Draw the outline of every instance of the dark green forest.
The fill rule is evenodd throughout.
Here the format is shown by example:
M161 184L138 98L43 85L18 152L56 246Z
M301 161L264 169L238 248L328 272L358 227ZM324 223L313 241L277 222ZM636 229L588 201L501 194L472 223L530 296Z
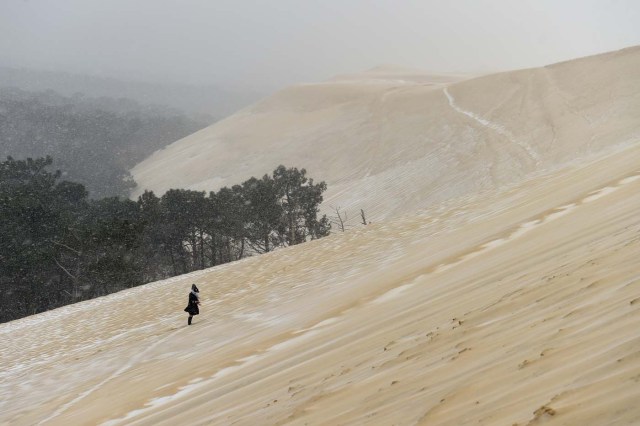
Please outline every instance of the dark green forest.
M96 199L112 196L127 196L135 184L129 172L132 167L155 151L210 124L211 117L190 117L181 112L167 107L143 105L129 99L119 98L91 98L78 94L71 97L62 96L52 91L28 92L13 88L0 88L0 157L31 158L51 156L57 160L56 166L62 171L66 180L82 183L89 192L89 196Z
M104 295L152 281L217 265L328 235L331 227L326 216L318 217L319 206L327 184L308 178L304 169L279 167L270 174L212 192L172 189L160 197L148 191L134 201L117 197L90 198L84 185L64 179L61 172L52 170L52 157L21 160L10 158L0 164L0 228L2 232L0 243L0 323L76 302Z

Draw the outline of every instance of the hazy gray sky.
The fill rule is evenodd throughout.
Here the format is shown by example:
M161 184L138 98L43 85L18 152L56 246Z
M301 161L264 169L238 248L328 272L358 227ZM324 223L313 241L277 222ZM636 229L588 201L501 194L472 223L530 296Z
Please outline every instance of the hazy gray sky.
M628 0L262 0L0 0L0 65L78 72L128 79L240 86L270 89L297 82L322 80L339 73L359 71L381 64L392 64L435 71L470 71L500 70L542 65L567 59L640 44L640 1Z

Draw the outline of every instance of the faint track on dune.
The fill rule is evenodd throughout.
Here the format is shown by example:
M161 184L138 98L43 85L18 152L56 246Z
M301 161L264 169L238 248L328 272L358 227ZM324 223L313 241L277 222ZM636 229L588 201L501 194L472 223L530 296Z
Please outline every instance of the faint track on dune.
M466 110L457 105L454 98L449 92L446 86L443 91L452 109L474 120L484 127L488 128L504 137L512 143L523 149L531 159L533 159L536 164L539 162L539 155L527 144L517 141L513 134L503 126L499 124L486 119L471 111Z
M49 416L39 422L38 425L45 423L59 416L72 406L86 397L104 385L111 380L128 370L147 354L149 352L159 345L163 343L181 330L177 329L151 345L143 351L139 353L128 362L94 386L90 388L62 406Z

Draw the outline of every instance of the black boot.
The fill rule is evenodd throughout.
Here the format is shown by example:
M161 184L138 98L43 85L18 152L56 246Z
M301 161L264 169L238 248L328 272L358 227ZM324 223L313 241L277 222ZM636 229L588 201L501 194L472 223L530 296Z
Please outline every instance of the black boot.
M191 325L192 321L192 318L194 317L190 316L188 318L188 325Z

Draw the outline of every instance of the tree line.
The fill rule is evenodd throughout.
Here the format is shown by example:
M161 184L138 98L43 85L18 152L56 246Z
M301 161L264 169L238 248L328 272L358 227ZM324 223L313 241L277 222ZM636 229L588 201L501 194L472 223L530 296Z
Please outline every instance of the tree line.
M319 217L319 207L326 184L307 177L305 169L278 167L271 174L258 178L252 177L241 184L209 192L178 189L171 189L160 197L147 190L135 201L113 197L92 200L83 184L62 180L62 172L50 170L53 161L51 157L21 160L8 157L0 166L0 290L0 322L7 321L172 276L221 264L329 235L330 223L326 216Z

